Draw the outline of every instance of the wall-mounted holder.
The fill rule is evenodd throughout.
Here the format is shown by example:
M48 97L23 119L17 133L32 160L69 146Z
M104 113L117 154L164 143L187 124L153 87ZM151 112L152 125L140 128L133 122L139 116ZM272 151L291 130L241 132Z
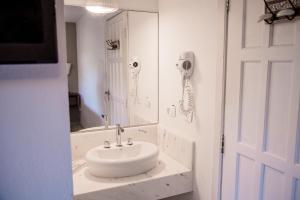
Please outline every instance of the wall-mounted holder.
M171 107L167 107L167 110L166 110L169 117L175 118L176 116L176 106L174 105L169 106Z
M194 95L193 88L191 80L194 70L194 62L195 56L193 52L189 51L185 52L180 55L179 60L176 66L180 72L182 77L182 96L180 100L179 99L179 104L180 112L185 116L186 120L190 123L193 121L194 105Z
M265 6L265 14L259 17L258 23L259 22L264 21L268 24L272 24L276 21L289 20L289 21L294 19L295 17L300 16L300 0L264 0Z
M120 41L118 40L112 41L114 40L106 40L106 42L108 46L107 50L116 50L120 49Z

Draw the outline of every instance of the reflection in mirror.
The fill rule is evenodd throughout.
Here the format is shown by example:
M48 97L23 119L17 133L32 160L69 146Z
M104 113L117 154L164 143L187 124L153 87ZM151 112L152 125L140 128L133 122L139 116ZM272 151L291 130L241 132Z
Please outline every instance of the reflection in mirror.
M65 12L66 31L67 47L67 61L66 65L68 76L71 132L103 129L108 128L112 128L117 124L124 126L134 126L150 124L158 122L158 13L134 11L118 11L110 15L96 14L89 12L82 7L69 6L65 5Z

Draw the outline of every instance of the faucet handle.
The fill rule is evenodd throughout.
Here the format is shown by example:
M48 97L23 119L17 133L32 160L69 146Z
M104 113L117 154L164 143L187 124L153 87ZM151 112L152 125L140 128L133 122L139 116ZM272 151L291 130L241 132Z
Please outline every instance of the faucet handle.
M110 141L104 141L104 148L110 148L111 146L110 145Z
M124 132L124 128L122 128L120 124L116 124L117 130L121 130L119 131Z
M127 145L131 145L129 146L133 145L133 139L132 138L128 138L127 143Z

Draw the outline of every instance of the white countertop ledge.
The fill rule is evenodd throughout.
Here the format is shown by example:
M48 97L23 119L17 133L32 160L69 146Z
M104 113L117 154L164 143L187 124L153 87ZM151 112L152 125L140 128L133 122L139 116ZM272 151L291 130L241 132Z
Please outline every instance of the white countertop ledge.
M193 188L193 181L192 179L193 175L192 171L186 167L162 152L160 152L159 159L157 166L149 172L135 176L120 178L98 178L90 175L86 166L87 165L82 165L83 160L77 160L73 161L73 165L77 165L77 167L73 168L73 178L74 200L156 200L184 193L191 192Z

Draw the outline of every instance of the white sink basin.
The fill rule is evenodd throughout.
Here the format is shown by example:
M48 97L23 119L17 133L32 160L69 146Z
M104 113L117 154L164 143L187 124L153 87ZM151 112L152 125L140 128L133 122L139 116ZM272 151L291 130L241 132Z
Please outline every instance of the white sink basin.
M158 157L159 151L157 146L153 144L145 142L134 142L134 144L130 146L125 144L123 147L116 147L114 143L111 148L107 149L102 145L94 148L87 152L86 157L87 165L89 172L93 175L98 177L113 178L117 178L137 175L148 171L152 169L156 166Z

